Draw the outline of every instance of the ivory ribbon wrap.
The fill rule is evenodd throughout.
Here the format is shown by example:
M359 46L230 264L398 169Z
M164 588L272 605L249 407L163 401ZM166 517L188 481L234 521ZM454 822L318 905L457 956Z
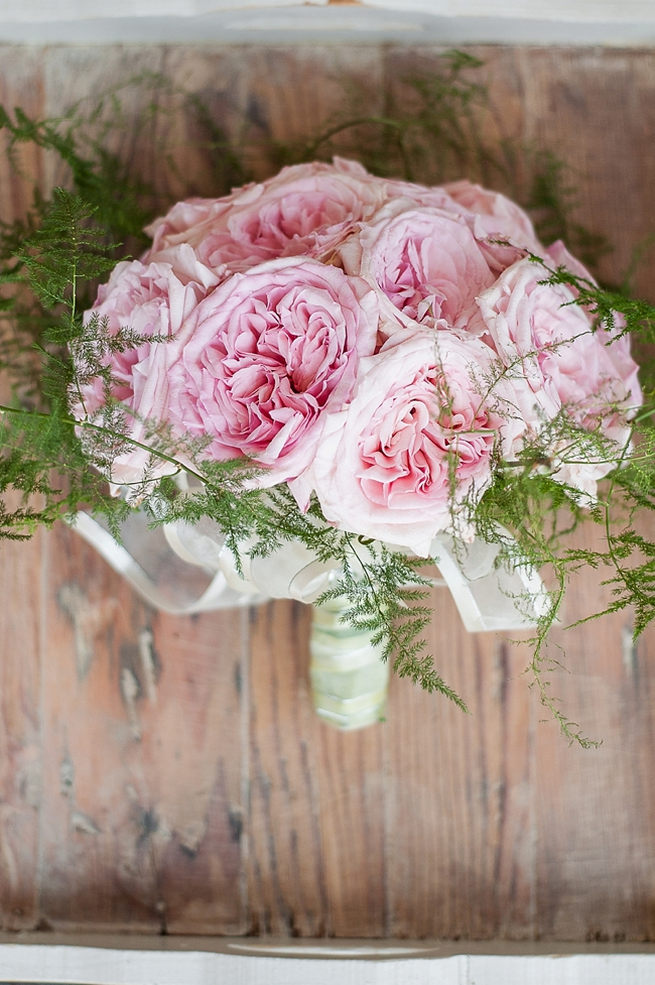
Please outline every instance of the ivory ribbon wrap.
M85 513L78 513L73 520L74 529L154 607L171 614L185 614L244 605L275 598L289 598L310 604L328 588L336 573L335 566L319 563L301 542L288 542L267 558L249 557L247 544L243 544L241 574L220 530L211 520L203 520L195 526L180 521L151 529L142 514L136 510L123 531L124 546L118 543L101 523ZM542 581L533 569L496 564L499 547L478 539L469 544L456 543L448 535L440 535L432 543L432 553L445 585L449 588L466 628L470 632L526 629L533 626L546 607L547 597ZM167 565L188 573L187 564L204 572L207 584L193 596L188 595L192 579L181 580L177 577L173 588L161 585Z
M368 632L357 630L342 620L344 607L339 599L333 599L320 606L314 605L309 647L310 655L310 675L315 711L321 719L342 730L351 730L364 727L382 719L385 715L390 669L389 662L383 660L381 647L373 646Z
M339 571L332 565L320 563L301 542L289 542L266 558L248 556L249 544L243 544L240 571L219 527L207 518L194 525L177 522L150 529L144 515L136 510L123 529L124 545L117 543L106 527L84 512L78 513L73 522L74 529L155 608L171 614L188 614L252 604L275 598L288 598L311 604L331 585ZM361 727L379 719L384 713L389 668L366 634L357 631L341 620L342 606L338 601L315 607L310 642L310 671L317 714L343 730ZM534 570L497 564L499 547L478 539L470 544L457 543L443 534L432 543L432 552L443 581L451 593L467 631L516 630L532 627L549 602L542 582Z

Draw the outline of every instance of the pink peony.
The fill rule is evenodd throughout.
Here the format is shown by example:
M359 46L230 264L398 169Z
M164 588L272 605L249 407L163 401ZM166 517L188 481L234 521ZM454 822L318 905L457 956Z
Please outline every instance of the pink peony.
M524 254L526 250L542 256L543 248L535 233L533 225L527 214L515 203L500 193L489 190L465 180L444 184L443 189L454 202L462 214L474 216L473 231L480 241L499 239L508 241L515 249L506 254L512 258L506 262L500 260L502 253L494 251L492 244L488 244L489 254L497 256L502 269L518 259L517 251Z
M339 408L351 395L358 374L360 357L373 352L378 316L375 295L362 281L346 276L342 270L308 259L286 258L256 266L244 274L236 274L223 283L192 311L180 334L179 358L171 365L168 380L171 422L179 431L212 438L206 454L218 460L248 455L269 469L261 484L269 485L293 478L311 462L327 407Z
M146 444L150 441L151 426L165 420L168 391L167 365L179 328L208 289L216 284L216 277L198 262L190 248L182 245L175 253L176 274L170 261L145 265L141 261L121 262L113 269L109 282L99 288L96 303L83 317L87 327L97 317L100 327L114 338L120 328L147 339L136 345L129 345L121 351L103 352L92 340L90 354L78 348L74 357L82 382L71 395L72 412L77 419L103 425L107 417L106 384L103 377L88 375L87 362L98 362L111 370L110 396L121 404L128 424L127 437ZM146 468L152 478L175 471L168 462L150 458L149 452L136 446L129 447L112 461L110 480L115 483L137 483L143 479ZM92 454L94 447L93 431L80 430ZM162 341L148 342L150 336L155 336Z
M314 489L326 519L338 527L428 556L433 537L446 528L466 538L471 535L469 508L473 508L491 481L493 453L509 448L524 425L504 406L509 393L482 395L493 355L478 339L463 340L447 330L437 333L419 329L395 338L376 355L362 360L358 385L350 404L329 416L314 461L302 481Z
M613 325L600 325L595 328L595 337L605 348L606 354L614 365L615 373L625 386L627 392L626 405L635 408L641 405L643 399L638 379L638 366L630 354L630 337L626 334L622 334L625 328L625 321L620 314L615 313ZM545 259L550 267L552 260L557 267L564 267L581 280L595 287L596 281L585 267L574 257L569 252L561 241L557 241L547 248ZM573 296L578 297L576 289L572 285L571 289Z
M363 277L387 300L388 334L393 334L394 321L406 325L418 322L431 327L446 328L467 333L471 328L471 319L477 316L476 296L494 283L494 277L477 242L469 228L455 216L437 209L414 207L402 199L384 207L341 247L340 253L345 271Z
M261 184L249 185L220 200L194 200L176 205L167 216L155 222L149 229L154 236L153 253L182 241L189 243L205 264L224 273L241 271L266 260L289 256L319 257L332 251L358 221L368 218L384 200L384 186L369 175L360 165L336 158L333 164L313 163L284 168L278 175Z
M540 283L547 274L541 266L529 260L522 260L507 269L493 286L479 297L478 304L487 329L502 362L515 382L518 404L527 426L535 437L562 411L583 430L594 431L623 447L629 436L627 420L631 410L640 403L641 398L636 378L636 365L629 355L626 340L611 342L604 331L595 332L587 313L575 302L576 294L566 286ZM554 477L591 495L595 495L595 482L612 470L612 462L596 461L590 449L590 461L562 465Z
M385 197L386 201L394 201L403 200L407 202L407 207L415 206L441 209L453 213L462 211L443 186L436 186L430 187L403 180L373 179L379 181L384 181Z
M436 187L430 187L399 181L386 183L389 196L395 200L402 198L422 207L434 207L452 214L467 225L473 234L491 269L495 272L501 271L530 252L540 256L545 252L536 235L531 221L528 216L520 207L500 193L491 191L465 180Z

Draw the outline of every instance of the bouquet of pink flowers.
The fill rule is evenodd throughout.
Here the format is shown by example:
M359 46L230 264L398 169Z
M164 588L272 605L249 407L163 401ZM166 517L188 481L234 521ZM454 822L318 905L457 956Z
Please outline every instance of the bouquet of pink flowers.
M544 248L525 213L508 198L464 181L433 188L375 177L353 162L337 159L332 162L290 166L268 181L239 188L224 198L181 201L149 227L153 245L141 259L119 263L85 317L86 331L71 347L79 378L70 396L75 418L100 430L113 426L119 408L124 441L106 465L109 480L139 501L159 479L186 465L244 459L256 466L245 481L248 489L286 485L301 513L318 504L326 525L427 558L441 531L466 542L474 537L476 509L500 472L521 468L546 472L573 500L593 502L597 485L627 454L631 418L641 399L635 363L618 317L612 327L598 323L578 299L578 285L594 281L560 241ZM93 443L94 428L79 430L84 441ZM112 345L122 335L132 343Z

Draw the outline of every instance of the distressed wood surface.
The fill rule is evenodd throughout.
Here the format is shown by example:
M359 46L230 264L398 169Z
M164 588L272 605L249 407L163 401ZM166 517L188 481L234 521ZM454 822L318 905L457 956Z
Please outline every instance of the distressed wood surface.
M23 545L2 544L0 640L0 927L243 935L564 940L653 940L655 934L655 788L650 763L655 721L655 636L651 631L633 648L628 614L554 634L566 651L566 668L552 673L552 687L567 713L604 744L593 752L567 746L541 708L524 672L530 651L498 634L467 635L449 596L436 588L430 642L445 679L468 700L470 716L400 680L392 679L387 723L358 733L338 734L314 718L307 677L308 609L281 601L238 611L174 618L151 611L77 536L63 527ZM198 95L225 134L250 148L248 163L262 177L279 165L271 146L301 141L351 106L374 114L413 98L404 78L435 65L436 51L375 46L308 48L0 48L0 100L52 116L80 98L85 104L137 73L161 73L141 90L122 88L122 121L102 137L166 197L212 193L212 172L229 173L229 161L203 153L208 133L183 107L182 89ZM491 105L478 124L489 138L526 142L540 155L553 148L571 167L578 190L574 218L609 236L617 249L600 264L603 276L620 281L636 246L652 233L655 210L655 64L651 51L492 48L481 52ZM596 574L584 571L571 590L565 618L571 621L597 607L604 591ZM0 157L0 211L5 220L22 213L28 202L26 188ZM24 149L20 156L28 178L51 184L67 177L54 160ZM513 159L508 181L525 192L532 176L528 156ZM635 274L634 289L652 296L652 251ZM161 166L172 155L176 170Z

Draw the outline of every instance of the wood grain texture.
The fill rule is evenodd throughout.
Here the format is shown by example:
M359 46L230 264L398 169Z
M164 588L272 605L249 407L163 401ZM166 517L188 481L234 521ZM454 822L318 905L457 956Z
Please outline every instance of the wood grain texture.
M35 146L26 144L17 146L10 156L7 135L0 130L0 218L7 223L24 216L32 201L31 190L34 185L44 182L41 153ZM19 106L30 116L39 116L43 109L44 91L41 53L35 50L0 46L0 102L13 118L15 106ZM28 181L21 180L20 172L29 177Z
M624 612L577 628L554 632L552 643L562 645L567 671L552 672L553 692L562 697L568 714L603 744L590 753L558 742L552 726L539 728L536 734L535 767L540 780L536 793L539 846L535 876L540 937L582 940L623 940L626 933L633 939L653 939L655 919L655 791L645 772L652 740L655 633L652 626L634 646L630 614ZM573 582L561 620L573 620L590 611L591 606L610 602L609 588L599 585L599 576L586 570ZM593 543L592 531L587 531L587 543Z
M533 785L534 708L521 675L526 656L497 634L463 634L459 616L446 589L435 590L433 625L427 639L442 676L466 701L471 714L465 715L454 705L422 692L405 681L394 682L390 712L392 836L388 862L392 937L431 937L438 925L444 936L454 938L489 938L497 936L532 936L534 927L534 824Z
M39 923L38 887L39 883L39 816L42 793L42 766L41 685L44 564L43 549L45 538L40 534L29 543L2 544L1 551L0 579L4 603L0 609L0 819L0 924L10 929L31 928ZM43 92L39 57L36 53L7 49L0 59L0 103L10 110L19 102L29 113L38 113L42 104ZM32 200L25 184L10 165L6 135L0 132L0 219L8 223L24 215ZM16 148L15 164L38 182L41 178L41 155L33 148ZM25 619L26 606L31 610L31 618ZM6 387L1 387L3 399L7 396Z
M655 165L649 152L655 131L655 111L652 94L653 53L631 56L619 51L579 51L572 49L554 50L522 50L518 56L524 103L524 138L537 146L551 148L568 164L571 183L575 189L573 217L589 228L605 236L612 247L599 266L599 274L614 283L621 283L630 265L634 249L651 237L651 247L647 261L637 269L633 284L634 291L652 297L652 189L655 178Z
M303 644L309 629L307 614L300 606L277 602L252 611L251 626L250 696L251 700L248 841L247 874L252 927L254 933L309 936L327 933L326 916L325 861L322 849L316 739L318 724L314 721L308 699L306 669L303 665Z
M626 614L554 633L568 671L555 667L549 679L566 712L603 745L593 752L568 747L528 686L529 648L496 634L468 635L447 593L436 588L428 640L444 677L468 701L469 715L399 679L392 679L387 722L359 733L337 734L313 715L307 672L308 609L279 601L248 610L176 618L152 612L75 534L63 528L23 545L2 545L0 642L0 925L5 929L48 925L58 929L299 936L578 940L655 939L655 788L649 761L655 727L655 634L650 630L633 648ZM249 146L248 170L262 177L279 166L281 147L306 140L346 112L384 113L390 105L412 106L412 78L435 70L437 50L353 45L274 48L202 46L2 49L0 98L38 114L57 114L80 98L89 107L120 85L121 126L105 129L115 110L107 101L96 118L96 133L167 197L212 193L219 178L241 180L223 145ZM569 164L577 189L576 219L609 236L617 251L602 260L603 275L620 281L636 245L652 232L655 209L655 62L648 51L480 48L490 101L475 123L489 140L522 142L538 156L553 148ZM48 186L67 177L56 161L28 151L22 158L29 182L14 177L0 154L0 204L3 219L22 214L33 177ZM582 571L567 602L566 621L587 614L604 596L600 573ZM527 194L536 157L531 153L504 156L502 181ZM633 280L652 299L652 252ZM189 93L206 105L213 127L190 109ZM125 84L138 73L152 73L141 87ZM334 147L350 150L345 136ZM580 536L597 536L591 524Z
M31 543L3 545L0 578L5 602L0 609L0 636L2 651L0 666L0 922L8 929L32 928L39 923L38 889L39 883L39 825L43 778L41 705L42 627L44 591L43 564L43 538L40 534ZM32 609L33 618L25 620L25 603ZM23 605L18 605L18 599L25 600Z
M48 739L43 752L44 784L42 810L45 820L41 834L41 908L46 921L55 927L79 926L81 919L98 926L128 925L133 930L174 932L192 924L205 934L231 926L230 934L244 931L244 900L240 882L242 814L240 707L242 667L245 654L239 617L232 613L173 619L153 612L70 530L53 533L49 562L58 568L46 618L48 649L44 663L42 724Z

